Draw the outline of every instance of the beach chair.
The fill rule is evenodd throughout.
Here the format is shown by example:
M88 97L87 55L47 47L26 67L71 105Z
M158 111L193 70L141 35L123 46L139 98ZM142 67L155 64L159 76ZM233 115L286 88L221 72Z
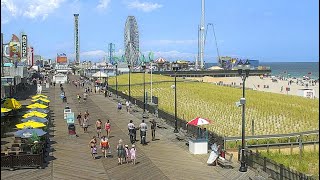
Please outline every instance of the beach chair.
M219 165L225 168L233 168L232 165L232 161L233 155L234 154L225 152L225 158L224 158L220 156L217 158L217 161ZM229 158L226 158L227 157Z

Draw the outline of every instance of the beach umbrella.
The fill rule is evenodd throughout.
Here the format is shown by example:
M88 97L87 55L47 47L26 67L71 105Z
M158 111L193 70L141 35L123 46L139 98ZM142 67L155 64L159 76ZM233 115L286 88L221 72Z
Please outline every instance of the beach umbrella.
M21 117L25 118L33 116L42 117L40 118L44 118L48 115L40 112L35 111L31 111L31 112L25 114Z
M38 103L33 103L35 104L31 104L26 107L31 109L32 108L39 108L44 109L48 107L48 106Z
M11 111L12 109L5 108L1 108L1 113L5 113Z
M42 97L35 99L31 100L32 102L41 101L48 103L51 101L45 98L40 98Z
M42 136L46 134L46 132L41 129L37 129L25 128L26 129L19 130L14 133L14 136L24 138L28 138L32 137L33 134L36 134L38 136Z
M46 98L47 100L48 96L42 94L38 94L34 96L32 96L32 99L37 99L41 97L42 98Z
M188 122L187 125L191 125L196 126L209 124L210 122L210 120L198 117L196 117L196 118Z
M4 103L4 107L10 109L15 109L13 110L20 109L22 106L16 99L12 98L7 98L5 102Z
M26 128L28 127L35 128L39 128L47 126L44 124L44 123L32 121L28 121L23 123L17 124L16 123L16 127L20 129Z
M44 118L42 118L35 116L30 116L32 117L28 117L20 120L23 122L32 121L44 123L48 122L48 119Z
M37 108L33 108L27 111L28 112L36 111L47 114L48 112L49 114L49 110L45 109Z

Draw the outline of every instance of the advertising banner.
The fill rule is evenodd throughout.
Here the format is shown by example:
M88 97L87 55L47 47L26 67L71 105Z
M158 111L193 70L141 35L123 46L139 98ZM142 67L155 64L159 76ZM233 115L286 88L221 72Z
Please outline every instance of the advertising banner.
M67 63L67 57L65 56L57 56L56 63L63 64Z
M33 66L34 64L34 56L33 58L34 54L34 50L33 47L29 47L28 50L29 51L27 55L28 63L29 66Z
M10 57L13 58L20 58L20 43L18 42L11 42L9 43L10 51Z
M21 51L21 57L23 58L27 58L28 51L27 46L27 35L22 35Z

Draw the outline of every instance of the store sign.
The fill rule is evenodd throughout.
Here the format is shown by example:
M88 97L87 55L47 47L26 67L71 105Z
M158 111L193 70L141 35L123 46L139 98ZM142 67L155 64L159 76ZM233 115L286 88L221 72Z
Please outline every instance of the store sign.
M22 44L21 51L22 51L21 55L22 53L21 57L25 57L26 58L28 53L26 52L28 52L27 45L27 35L22 35Z

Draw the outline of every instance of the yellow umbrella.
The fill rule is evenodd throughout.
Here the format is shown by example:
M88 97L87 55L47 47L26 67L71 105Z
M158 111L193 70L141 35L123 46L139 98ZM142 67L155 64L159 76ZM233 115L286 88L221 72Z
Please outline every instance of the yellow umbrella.
M30 101L35 102L39 100L44 102L49 103L51 101L49 100L41 97L36 99L34 99Z
M1 108L1 113L5 113L11 111L12 109L5 108Z
M34 96L32 96L32 99L36 99L41 97L44 98L48 98L48 96L42 94L38 94Z
M47 126L43 123L32 121L26 121L28 122L21 123L16 125L17 128L22 129L28 127L35 128L39 128Z
M13 98L7 98L5 102L4 103L4 107L10 109L16 109L14 110L19 109L23 106L15 99Z
M29 105L26 107L30 109L35 108L39 108L44 109L48 107L48 106L38 103L34 103L34 104Z
M34 116L42 118L44 118L48 115L37 111L33 111L28 113L27 113L22 116L24 118L25 118L29 117Z

